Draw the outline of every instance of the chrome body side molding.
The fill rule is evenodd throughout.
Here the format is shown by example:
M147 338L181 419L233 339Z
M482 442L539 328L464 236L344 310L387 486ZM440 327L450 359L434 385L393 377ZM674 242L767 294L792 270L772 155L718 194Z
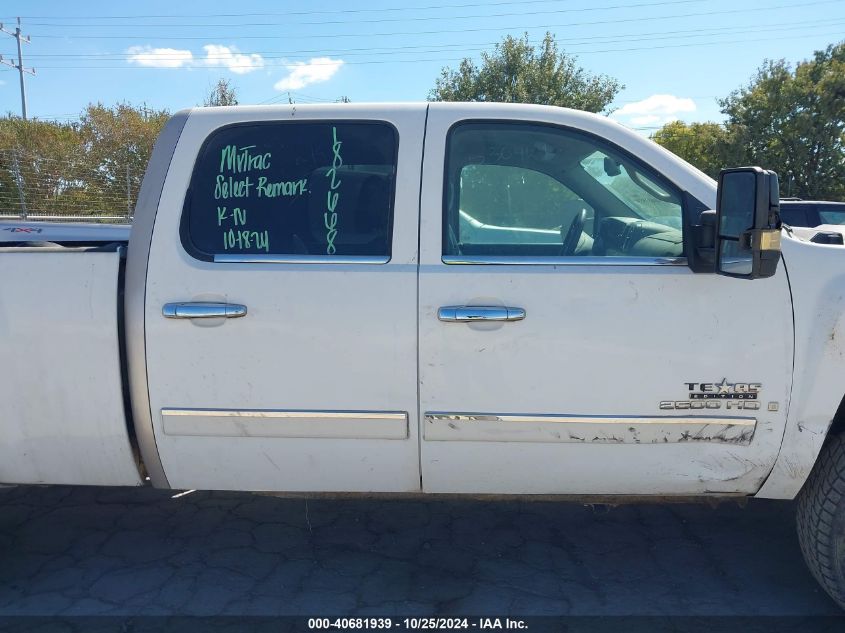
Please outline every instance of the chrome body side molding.
M638 417L531 415L437 412L425 412L423 440L437 441L530 442L608 444L653 444L695 442L725 443L741 445L751 444L757 423L755 418L725 417Z
M388 439L403 440L409 437L408 412L356 411L259 410L196 409L166 408L161 410L164 434L172 436L245 437L266 438L322 438L345 439Z

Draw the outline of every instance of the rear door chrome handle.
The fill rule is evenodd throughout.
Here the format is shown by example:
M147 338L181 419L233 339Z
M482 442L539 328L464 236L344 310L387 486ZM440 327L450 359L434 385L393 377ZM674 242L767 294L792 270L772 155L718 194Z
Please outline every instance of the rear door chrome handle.
M445 306L438 309L438 320L446 322L457 322L461 323L481 321L519 321L524 319L526 314L524 309L516 307L494 306Z
M238 318L247 315L247 308L245 305L224 303L208 302L177 302L175 303L168 303L163 306L162 311L163 316L167 318L177 319L214 318Z

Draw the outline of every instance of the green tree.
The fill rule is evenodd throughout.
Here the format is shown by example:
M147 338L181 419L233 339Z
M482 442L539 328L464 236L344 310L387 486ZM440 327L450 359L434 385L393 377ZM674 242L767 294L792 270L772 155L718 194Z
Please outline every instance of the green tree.
M20 214L24 209L30 214L45 214L124 215L133 208L154 142L169 115L166 111L155 111L126 104L109 107L99 104L89 106L77 121L69 123L22 119L10 115L0 120L0 213Z
M80 182L68 178L69 173L78 169L85 160L82 156L78 124L24 119L10 115L0 120L0 214L19 214L25 209L31 213L60 213L67 208L67 202L80 187Z
M80 133L87 166L95 171L96 177L89 180L87 189L93 198L98 195L112 208L102 210L114 212L123 211L133 207L155 140L171 114L165 110L152 110L145 106L135 107L125 103L110 107L101 104L89 105L80 120Z
M221 78L210 89L203 101L203 106L209 107L220 106L231 106L238 105L238 101L235 88L231 83L229 79Z
M575 58L559 50L553 35L547 32L538 48L530 44L527 33L522 38L506 37L490 52L481 52L481 65L477 66L470 58L465 58L456 70L444 68L429 95L429 101L469 101L530 103L561 106L596 112L605 112L617 93L624 87L617 80L604 75L592 75L576 64Z
M721 169L728 166L736 166L742 161L738 154L736 145L729 130L723 125L713 122L695 123L687 124L681 121L674 121L665 125L651 136L653 140L715 179Z
M720 103L742 163L757 164L777 171L781 179L781 194L812 198L845 199L845 41L815 53L812 59L798 63L794 68L783 60L765 62L747 85L735 91Z

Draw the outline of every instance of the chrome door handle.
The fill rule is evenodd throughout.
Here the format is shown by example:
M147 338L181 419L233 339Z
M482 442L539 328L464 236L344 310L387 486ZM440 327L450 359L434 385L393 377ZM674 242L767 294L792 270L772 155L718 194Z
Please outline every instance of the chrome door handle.
M515 307L495 306L445 306L438 309L438 320L446 322L460 322L493 321L519 321L524 319L526 314L524 309Z
M245 305L224 303L206 302L177 302L175 303L168 303L163 306L162 311L163 316L167 318L180 319L209 318L236 318L245 316L247 313L247 308Z

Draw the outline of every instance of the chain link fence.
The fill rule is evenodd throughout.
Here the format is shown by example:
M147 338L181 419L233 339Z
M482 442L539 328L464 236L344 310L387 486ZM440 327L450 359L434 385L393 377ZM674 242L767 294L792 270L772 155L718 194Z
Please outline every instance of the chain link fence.
M81 159L70 158L61 160L36 155L20 149L0 149L0 220L43 220L89 222L130 223L143 174L133 170L128 161L125 165L110 163L106 165L93 166Z

